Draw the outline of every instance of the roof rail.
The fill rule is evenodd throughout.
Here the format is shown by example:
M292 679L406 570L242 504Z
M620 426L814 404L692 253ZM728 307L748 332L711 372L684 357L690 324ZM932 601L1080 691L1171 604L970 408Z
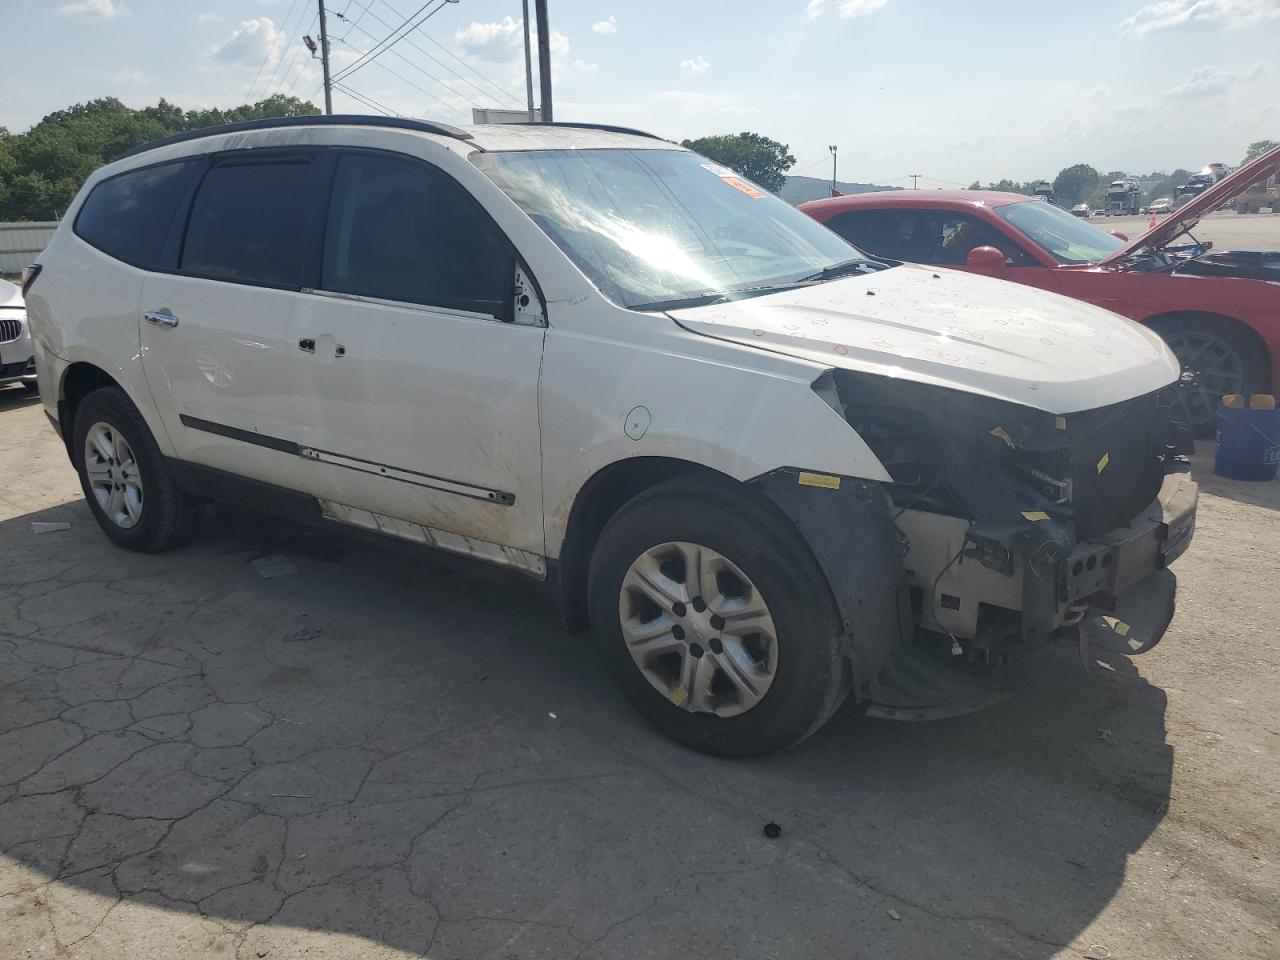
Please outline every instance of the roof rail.
M634 135L666 142L675 142L650 132L618 125L584 122L558 121L517 121L511 125L543 126L575 128Z
M259 119L232 123L179 133L136 146L121 155L121 159L160 147L222 134L265 129L316 126L337 126L350 125L397 128L436 134L462 140L473 139L471 134L459 128L448 124L418 120L409 118L348 114L315 115Z

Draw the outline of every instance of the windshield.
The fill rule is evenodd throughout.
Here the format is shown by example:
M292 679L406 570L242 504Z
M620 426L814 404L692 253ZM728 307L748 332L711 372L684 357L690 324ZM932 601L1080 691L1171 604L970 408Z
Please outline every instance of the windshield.
M482 153L474 156L473 162L517 203L605 295L622 306L655 309L674 301L796 282L862 255L837 235L773 195L699 155L685 151L598 149Z
M1047 251L1062 264L1090 263L1103 258L1121 246L1123 241L1083 220L1072 216L1058 207L1038 201L1012 203L994 208L995 212L1014 227Z

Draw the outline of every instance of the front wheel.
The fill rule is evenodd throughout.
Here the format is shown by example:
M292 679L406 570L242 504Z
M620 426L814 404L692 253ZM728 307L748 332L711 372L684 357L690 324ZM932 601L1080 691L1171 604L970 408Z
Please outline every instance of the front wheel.
M1179 381L1164 390L1162 400L1168 407L1173 421L1188 426L1196 436L1210 436L1215 428L1217 409L1223 396L1231 394L1246 394L1259 387L1265 377L1260 351L1245 334L1231 327L1195 316L1172 317L1156 327L1177 358L1182 371Z
M593 553L588 589L593 628L606 657L629 699L649 721L672 739L700 751L729 758L762 755L797 743L818 729L832 715L847 694L845 663L838 644L838 623L824 575L793 528L762 503L745 494L705 483L673 480L636 497L607 524Z
M142 552L158 552L185 542L193 532L199 510L198 503L175 488L165 460L141 414L121 389L113 387L95 390L83 399L76 411L73 430L72 451L84 494L96 520L108 537L121 546Z

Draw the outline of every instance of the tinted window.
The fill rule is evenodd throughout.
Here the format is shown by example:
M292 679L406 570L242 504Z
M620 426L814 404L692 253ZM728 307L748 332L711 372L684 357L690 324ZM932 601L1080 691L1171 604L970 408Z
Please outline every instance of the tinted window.
M288 287L300 286L308 218L313 205L316 165L303 159L286 161L230 162L217 165L208 171L197 192L192 206L181 262L181 271L199 276Z
M999 230L977 218L940 209L922 210L883 210L850 212L833 217L827 226L860 248L876 255L925 264L964 265L970 250L978 246L993 246L1002 251L1013 265L1033 262L1022 249Z
M74 230L84 240L112 256L138 266L151 267L158 265L163 244L178 207L197 166L196 161L184 161L132 171L103 181L94 188L84 203L75 221Z
M513 280L511 261L504 238L478 204L451 178L421 162L371 154L349 154L339 159L328 215L321 281L322 289L412 303L468 309L499 316Z

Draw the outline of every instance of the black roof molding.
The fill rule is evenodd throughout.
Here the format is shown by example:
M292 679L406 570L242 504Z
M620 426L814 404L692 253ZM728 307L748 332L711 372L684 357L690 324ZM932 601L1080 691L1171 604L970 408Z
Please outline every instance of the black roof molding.
M650 132L618 125L584 122L556 121L547 122L535 121L517 121L511 125L575 128L634 135L666 142L675 142Z
M460 140L471 140L473 135L453 125L407 118L346 114L331 115L316 115L262 119L232 123L185 132L162 138L134 147L121 155L121 159L165 146L223 134L268 129L319 126L351 126L384 127L436 134Z

